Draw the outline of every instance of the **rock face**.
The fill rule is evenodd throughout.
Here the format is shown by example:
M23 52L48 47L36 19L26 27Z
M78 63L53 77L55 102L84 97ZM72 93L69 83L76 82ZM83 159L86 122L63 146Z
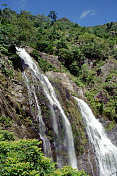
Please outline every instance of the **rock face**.
M43 52L38 51L39 55L44 59L46 60L55 67L61 70L62 68L60 63L58 59L58 56L55 56L47 54ZM26 50L28 53L32 53L34 49L30 47L28 47L27 45Z
M30 106L29 106L27 90L25 86L25 84L21 78L21 71L17 70L18 71L13 70L14 72L14 78L9 78L1 68L0 71L0 115L2 118L1 117L0 125L2 129L8 129L9 131L13 131L18 138L39 138L39 137L35 130L33 129L31 121L32 117L31 113L30 112ZM8 69L8 68L13 69L12 66L13 65L10 65L8 61L8 57L1 57L1 59L0 61L2 66L4 62L4 67Z
M108 98L104 91L102 90L100 90L96 96L99 100L100 102L104 102L105 105L108 101Z
M40 136L38 135L39 129L38 121L35 117L37 112L35 108L34 101L30 106L29 100L30 102L29 94L22 75L22 71L21 67L14 69L12 65L8 61L8 57L2 57L0 61L0 116L4 118L0 121L0 125L2 129L8 129L9 131L13 131L18 138L36 138L40 139ZM78 165L78 169L81 170L83 169L92 176L98 176L99 174L97 163L94 152L94 150L88 140L85 128L80 114L78 109L77 104L73 98L74 94L82 99L85 99L84 92L86 91L81 88L77 87L70 74L66 73L61 73L50 71L46 73L53 86L57 95L57 97L61 104L71 124L73 133L75 149L77 157ZM47 127L46 132L51 142L51 146L53 155L55 155L53 140L53 132L51 131L52 125L48 123L50 118L50 114L47 99L44 99L41 88L40 86L40 92L38 92L39 103L42 111L42 115L44 120ZM48 55L44 53L41 53L43 58L45 58L49 62L55 64L56 67L60 69L61 67L57 59L57 57L51 56L48 57ZM117 145L117 132L116 134L117 125L112 131L108 131L108 135L115 145ZM101 90L97 96L100 100L100 101L104 100L106 102L103 90L102 92ZM11 79L8 71L2 68L6 68L10 70L13 70L13 74ZM30 53L33 49L27 47ZM8 119L6 121L3 119ZM36 92L37 90L35 86ZM104 70L104 68L101 69Z
M0 124L3 129L7 129L14 132L17 137L20 138L28 138L37 137L37 135L35 131L32 127L30 121L32 117L30 111L28 102L26 102L26 97L23 96L24 92L24 88L23 84L22 87L20 84L20 86L16 84L11 86L11 84L13 84L12 80L9 84L10 84L7 91L7 88L6 90L0 89L0 116L2 116L7 119L7 118L11 121L8 126L6 123L4 123ZM12 86L13 90L11 90L11 88ZM16 92L19 91L18 93Z
M108 74L111 73L112 70L117 70L117 62L116 62L111 59L107 60L107 62L103 65L105 66L100 67L101 71L100 69L100 75L101 73L102 77L103 82L104 82Z
M67 116L68 117L70 122L72 125L72 127L74 135L74 140L77 157L78 164L78 168L79 170L83 170L83 169L92 176L97 176L99 175L99 171L97 166L97 162L95 157L94 150L91 145L88 141L87 135L85 130L84 127L82 120L78 111L78 108L76 102L73 100L72 95L74 93L81 98L84 98L84 92L82 88L78 88L76 84L71 80L70 75L71 74L52 72L54 71L49 71L51 72L45 72L49 79L50 77L51 82L56 90L57 89L58 98L64 107L65 107ZM67 102L69 102L69 107L67 103ZM59 95L58 93L59 90ZM83 134L84 132L84 136Z
M9 131L13 131L18 138L36 138L40 139L40 136L38 135L39 131L38 121L39 120L35 119L37 113L35 107L34 102L30 107L29 100L30 102L29 97L27 89L24 81L22 75L21 70L14 70L14 75L12 79L11 79L1 71L0 76L1 80L0 85L0 116L4 117L5 118L12 122L8 124L2 122L0 124L3 130L4 129L8 129ZM87 164L88 166L88 155L86 155L86 152L88 144L87 138L85 132L82 121L77 106L77 104L72 97L72 93L74 92L78 93L78 91L77 87L74 82L70 79L70 75L63 73L49 72L47 74L50 79L51 76L51 82L57 94L57 96L61 104L64 109L67 116L72 126L73 133L74 137L75 148L78 162L78 166L82 171L82 169L87 168L87 166L85 167L86 163L86 161L82 166L82 162L83 162L87 159ZM45 124L47 127L47 131L46 129L47 134L50 139L53 156L55 156L55 154L53 142L53 134L51 124L47 123L49 122L50 115L48 107L48 102L43 96L41 93L41 89L40 87L39 97L39 101L42 112L43 119L45 120ZM90 170L85 170L89 172L87 173L91 173L91 168L90 163L88 167L89 169ZM7 59L6 57L6 65L7 63L8 57ZM85 159L83 159L83 156L85 156Z
M50 78L57 80L60 82L61 82L62 85L72 93L76 93L79 97L84 98L84 91L80 86L79 88L73 80L72 82L71 75L68 73L61 73L50 71L45 73L47 74L46 75Z
M108 136L111 140L114 145L117 146L117 123L115 126L116 127L111 130L112 131L107 131L107 134Z
M117 124L113 124L113 122L108 120L101 117L99 120L101 124L102 123L103 126L105 127L108 138L110 139L115 146L117 146ZM111 126L110 127L110 128L107 127Z
M78 158L78 162L79 170L85 170L88 174L89 172L90 176L99 176L99 170L97 166L98 166L95 156L93 148L90 147L90 145L88 145L87 150L82 154L84 155L80 155Z

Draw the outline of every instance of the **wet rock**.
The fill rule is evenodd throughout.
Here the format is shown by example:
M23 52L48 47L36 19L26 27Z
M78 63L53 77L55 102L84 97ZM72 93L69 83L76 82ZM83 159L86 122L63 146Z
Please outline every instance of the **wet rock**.
M62 83L63 86L71 92L73 93L74 91L79 97L84 98L84 91L80 86L79 88L73 80L72 82L72 80L69 73L61 73L50 71L48 72L46 72L47 77L57 80L58 80L58 82Z
M80 155L78 158L78 169L80 170L84 170L91 176L99 176L99 170L97 166L98 166L97 161L96 159L94 149L90 145L88 142L87 147L86 151L82 154L84 155Z
M108 137L116 147L117 145L117 124L114 124L114 122L108 120L102 117L99 118L100 123L102 123L102 124L105 129L106 133ZM112 127L113 128L109 129L108 128L110 124ZM113 126L112 125L113 122Z

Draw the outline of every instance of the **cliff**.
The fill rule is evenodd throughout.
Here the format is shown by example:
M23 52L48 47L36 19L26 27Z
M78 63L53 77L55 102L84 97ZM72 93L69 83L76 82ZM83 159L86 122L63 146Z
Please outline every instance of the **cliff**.
M62 107L71 125L73 136L77 161L78 161L78 169L80 170L84 169L91 175L99 176L99 170L94 149L89 141L86 131L86 129L76 102L73 97L74 96L85 100L91 108L96 117L104 126L108 136L117 147L117 102L117 71L117 35L116 35L117 22L93 27L82 27L65 18L58 19L54 23L47 17L43 15L33 15L27 11L21 11L21 13L17 13L9 8L0 9L0 128L4 130L5 129L15 133L16 140L21 139L36 138L43 141L44 136L40 134L40 126L43 121L39 119L40 111L45 124L43 127L42 131L50 143L52 150L52 155L55 162L57 161L57 154L55 149L57 142L62 148L60 152L67 164L68 159L63 147L64 143L64 137L65 131L63 127L64 123L60 120L58 120L58 127L61 132L60 141L56 141L56 135L52 127L53 123L51 110L52 108L39 80L36 79L28 65L23 66L23 62L16 54L15 46L20 46L25 47L26 51L32 56L33 60L39 68L40 72L47 76L55 91L56 96ZM58 118L56 119L61 119L59 108L53 105L54 112ZM44 141L41 145L44 152ZM27 77L29 82L25 82ZM38 101L38 106L36 105L36 101ZM51 92L48 88L48 92L51 93Z
M2 129L6 129L10 131L14 132L17 138L35 138L40 139L39 130L38 119L35 118L37 112L34 101L32 99L32 104L30 104L30 99L26 84L22 75L23 69L21 59L15 55L12 59L6 56L2 56L0 62L0 105L0 125ZM49 71L44 74L49 78L49 79L55 90L57 97L63 108L68 119L71 124L73 133L75 149L78 163L79 170L85 169L88 173L92 175L94 173L98 176L98 170L95 159L94 150L89 143L82 119L80 113L78 109L77 104L73 98L73 96L77 96L81 98L86 100L85 94L88 88L78 87L74 80L76 79L69 73L65 73L59 61L54 57L39 53L45 59L52 65L54 59L55 60L53 67L61 69L62 72ZM54 161L56 161L56 155L53 143L53 138L52 125L50 120L51 116L50 115L48 101L44 98L43 93L43 89L42 91L40 87L40 92L38 92L39 103L41 108L43 118L47 129L45 134L50 138L51 144ZM103 117L99 119L101 120L108 130L108 135L112 140L117 145L116 124L113 125L111 121L107 120L105 121ZM25 70L30 77L30 81L34 82L33 81L29 72L25 67ZM33 52L33 49L28 47L27 51ZM111 123L113 126L111 129L109 129ZM98 95L100 99L102 97Z

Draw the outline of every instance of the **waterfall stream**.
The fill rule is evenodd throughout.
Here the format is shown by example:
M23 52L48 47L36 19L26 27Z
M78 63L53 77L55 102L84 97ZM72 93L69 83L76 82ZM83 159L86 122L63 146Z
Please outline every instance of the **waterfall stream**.
M38 121L39 125L39 133L40 137L43 142L43 147L44 153L46 157L51 157L52 159L52 154L50 144L50 142L45 133L46 132L46 128L44 122L42 118L41 109L38 102L38 97L37 99L35 88L33 84L30 84L30 79L28 78L28 74L27 76L24 70L23 75L23 76L25 80L26 86L27 84L28 93L30 97L29 96L30 105L31 105L33 100L34 101L36 102L34 103L36 106L37 112L36 117L36 121Z
M117 172L117 147L113 145L111 141L107 137L103 127L101 123L97 120L93 114L93 113L88 105L82 100L75 97L74 97L77 102L78 102L78 106L82 116L86 129L88 137L95 150L95 154L97 158L100 172L100 176L116 176L116 174L112 174L116 172Z
M33 81L34 79L37 85L38 81L43 90L44 95L47 99L49 103L49 107L51 112L52 123L54 134L54 144L56 156L56 160L58 165L60 168L65 165L70 165L74 168L77 168L77 162L75 153L73 137L72 130L70 123L63 110L60 103L57 98L54 89L52 85L46 76L41 73L38 67L31 57L30 56L25 50L24 48L20 48L16 47L16 52L19 56L30 69L31 71ZM29 94L31 99L32 96L35 101L36 107L38 111L37 117L35 118L38 118L39 126L40 131L39 129L40 138L41 138L43 142L43 146L45 154L48 156L52 155L50 142L49 139L46 134L46 127L43 119L41 113L41 106L40 108L38 101L37 92L35 89L35 84L32 80L33 83L34 84L30 83L30 78L26 72L24 71L23 75L26 83ZM40 91L40 89L37 90Z

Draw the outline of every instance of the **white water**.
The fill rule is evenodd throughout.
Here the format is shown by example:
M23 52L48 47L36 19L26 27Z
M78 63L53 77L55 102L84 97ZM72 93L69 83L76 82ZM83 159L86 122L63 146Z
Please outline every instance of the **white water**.
M40 137L43 142L43 147L44 153L46 157L51 157L52 159L52 154L50 144L50 142L45 133L46 129L44 122L42 118L41 111L41 109L39 105L37 95L36 97L35 86L34 88L33 84L28 83L30 82L28 77L25 72L24 70L23 75L23 76L25 80L26 85L27 85L28 92L30 97L29 98L30 104L32 104L32 101L35 101L37 112L36 119L34 120L38 121L39 125L39 133Z
M57 107L61 113L64 127L65 131L65 135L64 144L67 149L69 158L69 163L73 168L77 168L77 163L75 153L73 138L71 126L61 106L58 100L57 99L53 88L47 77L43 75L45 81L47 85L48 90L46 90L48 95L48 97L51 102L52 106L57 106ZM56 125L57 127L57 124Z
M89 106L82 100L75 97L74 97L77 102L78 102L78 106L80 110L82 117L85 123L86 129L88 136L89 140L90 140L94 147L96 156L98 160L99 168L100 172L100 176L110 176L112 173L112 176L114 176L113 172L114 173L117 172L117 147L112 144L111 140L107 138L106 134L102 125L95 117Z
M35 76L40 82L43 89L45 95L49 101L50 105L51 112L52 116L53 125L53 129L56 135L56 139L54 139L54 143L56 151L57 159L58 166L62 167L66 161L66 157L62 155L62 152L66 154L63 154L68 156L68 164L72 166L73 168L77 168L77 163L74 146L73 136L71 126L56 96L55 92L50 82L47 77L42 74L41 73L38 68L37 66L30 56L25 50L26 49L16 47L17 52L16 53L20 56L18 57L22 58L25 63L26 64L30 67L33 72ZM64 133L60 131L58 125L58 121L61 120L62 120L63 125L64 129ZM35 91L33 90L38 109L40 112L40 108L38 106L38 102L37 100ZM42 118L38 118L42 121ZM57 112L59 115L60 116L57 116ZM45 135L43 134L42 139L43 141L43 136ZM61 118L59 119L57 119L57 117ZM44 127L45 128L43 124L42 128ZM64 134L64 138L62 135ZM39 116L41 116L40 113ZM40 123L42 124L44 123ZM42 132L44 133L44 131Z

